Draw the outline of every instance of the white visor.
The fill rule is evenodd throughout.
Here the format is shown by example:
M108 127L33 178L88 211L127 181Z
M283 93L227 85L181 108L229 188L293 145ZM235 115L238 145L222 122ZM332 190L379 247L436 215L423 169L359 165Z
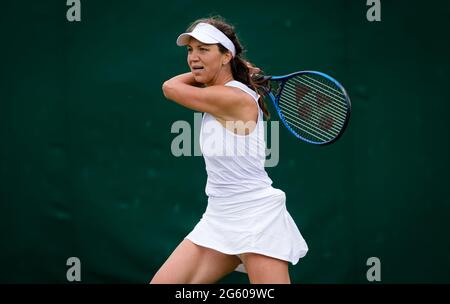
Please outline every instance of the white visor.
M235 56L235 47L232 41L222 32L212 25L205 23L199 23L191 32L182 34L178 37L176 42L178 46L188 45L190 37L192 37L201 42L207 44L215 44L219 43L231 52L233 57Z

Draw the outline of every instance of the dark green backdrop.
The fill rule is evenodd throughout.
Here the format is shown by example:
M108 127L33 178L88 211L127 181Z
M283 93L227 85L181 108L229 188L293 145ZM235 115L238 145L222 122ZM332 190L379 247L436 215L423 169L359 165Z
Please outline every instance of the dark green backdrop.
M448 83L450 45L448 37L450 6L447 1L412 2L382 0L381 22L368 22L366 1L283 1L263 3L259 1L105 1L81 0L81 22L67 22L65 1L11 1L2 2L1 34L0 167L0 282L66 282L66 260L73 256L81 258L82 283L147 282L176 246L198 221L206 206L204 161L201 157L173 157L169 146L176 135L170 132L172 123L178 120L194 121L192 112L165 100L160 87L165 79L187 70L184 49L175 46L175 39L194 19L212 14L220 14L236 25L239 34L248 51L248 58L272 75L306 69L319 70L333 75L345 85L352 99L353 111L348 129L340 141L328 147L315 147L299 141L281 128L279 165L268 170L276 186L287 192L287 206L310 247L307 256L290 269L294 283L366 283L367 259L374 256L381 260L381 278L384 283L417 282L450 282L449 201L448 97L445 90ZM221 282L248 282L245 274L233 273Z

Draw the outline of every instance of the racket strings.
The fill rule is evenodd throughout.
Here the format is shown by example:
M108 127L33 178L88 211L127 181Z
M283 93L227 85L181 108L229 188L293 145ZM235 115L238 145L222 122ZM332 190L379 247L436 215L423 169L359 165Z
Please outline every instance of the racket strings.
M332 108L327 108L329 109L322 109L321 112L332 114L339 120L343 122L345 119L345 113L339 112L336 110ZM290 97L294 100L296 100L297 99L295 95L296 89L295 87L292 87L288 85L286 85L288 89L284 94L288 95ZM312 99L309 95L304 95L306 96L302 97L310 103L315 103L316 101ZM295 105L298 106L300 105L296 102Z
M286 82L279 98L279 105L281 112L289 126L302 137L318 142L327 142L338 136L346 121L347 105L345 96L336 85L322 77L314 74L310 75L303 74L290 79Z
M299 121L296 118L297 114L293 113L285 108L284 108L282 112L285 119L288 123L291 128L295 127L297 134L301 135L310 139L315 140L319 139L320 141L325 142L330 140L334 137L322 132L321 133L320 129L311 124ZM304 136L306 132L306 134L310 136Z
M340 113L345 115L345 108L341 107L343 106L345 102L345 98L343 95L339 96L331 96L327 94L327 93L322 86L322 88L308 82L301 81L300 79L292 79L292 81L288 82L287 85L295 86L294 91L295 89L300 90L302 90L302 86L304 86L303 90L304 90L305 93L309 93L309 92L322 95L327 98L334 102L328 104L328 106ZM304 98L311 98L309 94L305 94ZM316 100L312 101L316 102ZM301 84L301 86L298 85Z
M333 117L335 121L339 124L344 124L345 120L345 114L341 113L337 113L335 110L328 108L329 109L324 109L313 111L313 106L310 104L316 102L310 98L306 95L304 99L309 102L301 104L295 101L298 99L294 96L294 92L295 92L293 88L288 87L288 90L285 91L283 95L286 95L286 97L290 97L285 99L288 104L296 109L300 115L300 118L309 118L313 120L317 123L320 119L324 117L324 113L328 116ZM337 125L333 125L331 129L339 130Z
M324 136L327 140L339 135L339 129L334 126L332 118L328 117L323 118L317 117L310 118L309 116L307 120L301 120L298 116L298 111L295 111L296 106L294 109L287 107L283 105L281 109L284 115L287 116L289 123L293 125L302 131L309 131L308 134L313 136L317 136L322 140Z
M280 107L291 110L292 114L296 114L296 117L298 117L298 122L312 123L315 126L320 126L321 122L329 117L333 118L333 124L330 124L329 128L327 128L331 133L339 133L339 127L344 124L344 120L338 116L334 116L328 112L324 111L323 112L313 111L312 108L307 105L300 105L292 101L292 96L286 96L291 98L283 99L280 103ZM331 135L337 135L333 134Z
M293 108L280 103L280 107L284 116L285 116L290 124L294 126L298 129L304 131L309 130L308 134L312 136L317 136L323 139L322 137L327 140L331 139L340 132L336 129L332 130L335 132L326 132L318 127L319 123L319 120L313 121L315 122L301 121L298 117L298 111L291 109Z
M330 135L333 136L337 136L339 132L339 129L333 125L332 127L331 125L329 132L324 132L320 127L316 127L320 124L321 120L320 121L321 117L316 116L314 117L315 119L310 122L308 121L303 121L298 118L298 114L300 110L296 110L296 106L291 104L288 102L289 105L284 104L280 103L280 108L289 114L292 120L296 123L298 128L301 128L302 125L305 125L310 128L311 131L315 131L320 133L327 137Z
M321 89L325 89L326 92L331 94L338 98L339 99L341 99L343 96L342 92L334 88L336 86L331 82L324 80L326 79L321 78L321 81L318 80L306 75L303 75L303 79L306 79L316 83L320 90L320 86L322 85L326 86ZM292 80L300 80L300 77L297 77Z
M290 79L297 83L301 83L306 86L310 89L316 91L315 93L319 93L324 95L337 103L336 106L345 106L345 100L346 102L345 95L341 92L335 90L339 89L336 85L328 81L322 77L318 78L317 74L316 77L321 80L318 80L310 76L304 75L299 76L301 77L297 77ZM329 104L333 106L335 104Z

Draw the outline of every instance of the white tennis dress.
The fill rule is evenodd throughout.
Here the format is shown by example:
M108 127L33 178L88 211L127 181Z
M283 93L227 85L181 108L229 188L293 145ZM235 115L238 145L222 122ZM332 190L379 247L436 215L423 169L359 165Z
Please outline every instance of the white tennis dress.
M223 126L210 114L204 112L200 133L200 146L205 162L208 177L205 191L208 197L207 207L200 221L186 237L195 244L213 249L224 253L238 256L243 253L257 253L287 261L295 265L301 257L305 256L308 250L307 245L295 223L286 208L286 198L284 192L271 186L272 182L264 168L266 145L264 135L263 113L258 104L258 94L242 83L234 80L225 84L242 90L252 96L258 106L258 117L256 127L249 135L237 135ZM237 271L246 272L245 268L242 263L236 268Z

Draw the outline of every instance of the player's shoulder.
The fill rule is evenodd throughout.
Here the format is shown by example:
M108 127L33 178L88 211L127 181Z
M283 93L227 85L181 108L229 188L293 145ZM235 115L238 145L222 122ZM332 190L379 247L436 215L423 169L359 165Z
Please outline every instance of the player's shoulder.
M213 85L215 86L210 86L206 88L209 92L216 96L224 99L251 100L251 96L241 88L239 87L227 85Z
M249 93L249 92L244 89L240 87L230 86L225 86L227 89L230 95L234 100L235 98L236 103L243 106L252 106L255 102L254 98Z

